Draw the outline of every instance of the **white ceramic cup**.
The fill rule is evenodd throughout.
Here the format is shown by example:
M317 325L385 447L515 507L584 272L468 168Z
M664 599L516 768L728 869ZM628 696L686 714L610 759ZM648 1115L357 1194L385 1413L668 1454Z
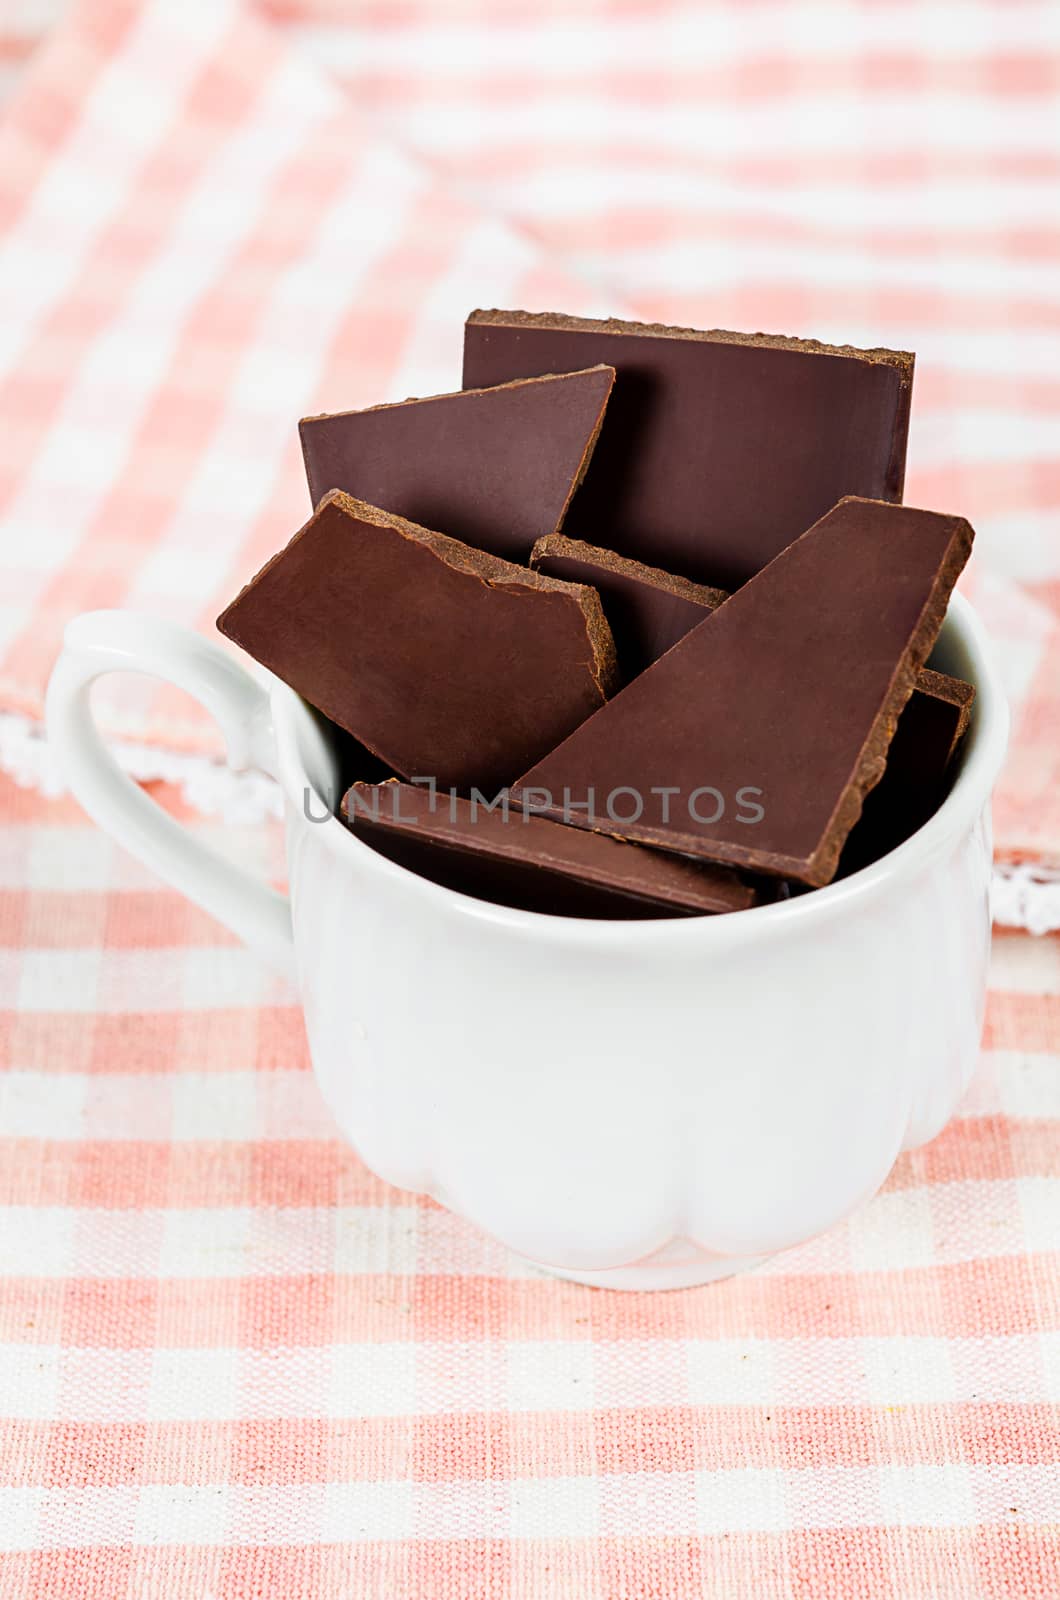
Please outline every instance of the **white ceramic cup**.
M990 796L1006 747L1008 711L981 627L967 601L955 596L933 662L976 683L977 699L958 774L945 804L918 833L880 861L837 884L792 900L716 917L624 922L557 918L479 902L420 878L376 853L325 811L336 799L336 761L316 716L282 683L265 690L218 645L171 624L116 611L86 614L71 624L48 691L48 729L75 795L99 825L255 948L294 974L302 995L315 1074L339 1126L370 1168L397 1187L428 1193L538 1264L585 1283L633 1289L702 1285L820 1233L878 1190L898 1153L935 1137L952 1113L976 1062L984 1005L989 938ZM285 797L290 903L192 839L117 768L90 718L89 686L114 669L148 673L190 690L220 722L233 768L256 766L276 775Z

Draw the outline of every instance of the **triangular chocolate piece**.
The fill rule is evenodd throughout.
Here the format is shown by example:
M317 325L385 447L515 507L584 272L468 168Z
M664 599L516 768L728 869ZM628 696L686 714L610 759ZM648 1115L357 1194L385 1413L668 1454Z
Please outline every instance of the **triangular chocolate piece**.
M613 368L598 365L587 370L336 414L305 418L300 424L301 443L314 506L333 488L506 559L525 562L537 537L558 530L594 447L614 379Z
M846 495L901 501L914 359L908 352L826 345L810 340L496 310L472 312L465 329L463 382L470 386L583 368L604 361L618 373L597 448L564 526L570 535L598 543L603 533L617 552L707 584L735 590Z
M553 746L601 705L616 676L613 643L594 590L550 579L336 492L328 495L304 528L259 572L218 619L218 628L396 771L407 777L434 777L442 786L497 788Z
M880 779L896 724L941 626L951 589L970 552L973 532L964 519L848 497L520 780L515 792L525 805L584 827L595 827L635 840L817 885L830 881L865 794Z
M389 859L458 892L523 909L566 916L628 918L701 915L745 909L755 903L761 892L728 868L699 863L521 813L515 807L489 809L462 798L391 780L382 784L355 783L345 796L340 809L344 822Z

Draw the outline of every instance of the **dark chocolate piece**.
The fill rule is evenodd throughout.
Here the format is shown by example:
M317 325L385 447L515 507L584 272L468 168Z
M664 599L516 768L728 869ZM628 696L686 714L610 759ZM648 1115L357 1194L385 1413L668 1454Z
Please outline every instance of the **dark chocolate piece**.
M403 776L432 776L445 786L495 788L540 757L602 704L616 676L613 642L594 591L547 578L333 491L298 535L264 567L218 619L218 628Z
M739 910L756 903L756 891L728 868L706 865L522 813L514 806L505 814L423 786L390 782L378 785L355 783L344 797L340 813L352 830L390 859L448 887L494 902L559 915L635 918L698 915Z
M950 765L970 720L975 691L971 683L925 668L918 674L917 689L900 717L887 757L887 765L882 779L865 798L862 814L844 846L837 875L843 877L878 859L916 832L938 808L947 790Z
M621 678L628 683L728 598L724 591L703 586L558 533L538 539L531 554L531 567L547 575L596 587L614 637Z
M971 683L930 668L922 668L917 679L917 693L928 701L918 722L913 724L907 737L907 748L910 765L927 776L945 772L968 728L975 699L975 688Z
M303 419L299 430L313 505L332 489L342 489L361 500L511 560L525 562L536 537L558 530L592 453L615 376L611 367L598 366L568 375L523 380L494 387Z
M628 683L728 598L726 591L709 588L616 555L612 552L559 534L539 539L531 554L531 566L549 576L588 585L597 589L614 638L622 680ZM975 689L963 681L924 667L918 675L917 686L902 716L888 758L888 773L893 766L911 788L941 775L967 724ZM936 702L965 709L960 729ZM922 698L932 703L922 707Z
M950 592L971 548L973 532L964 519L848 497L521 779L515 793L530 808L647 843L821 886L833 877L843 843L860 814L863 796L881 777L897 721L942 624ZM592 799L592 814L575 808Z
M827 346L815 341L504 311L475 311L465 327L463 382L470 387L546 373L577 370L599 360L618 373L593 459L565 521L566 533L596 542L604 530L617 552L705 583L736 589L846 495L901 501L914 358L910 353Z

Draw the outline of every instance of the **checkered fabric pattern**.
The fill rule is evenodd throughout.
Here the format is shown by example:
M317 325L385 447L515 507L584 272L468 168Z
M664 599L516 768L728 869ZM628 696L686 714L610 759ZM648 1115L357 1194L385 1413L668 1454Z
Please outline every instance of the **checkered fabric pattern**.
M308 510L294 424L298 414L453 388L459 381L462 316L475 304L521 305L790 332L919 352L907 491L910 502L963 512L977 525L980 555L968 581L996 635L1019 716L1013 755L997 804L1000 855L1060 866L1060 467L1060 236L1060 14L1050 0L964 0L695 4L671 0L406 0L385 7L368 0L80 0L29 60L0 121L0 340L0 712L36 717L65 621L89 606L129 604L209 628L221 604L299 525ZM217 750L199 710L143 679L108 685L103 710L111 730L172 749ZM56 0L19 0L4 54L17 54Z
M982 1067L955 1123L928 1148L900 1159L883 1193L841 1227L747 1276L695 1291L653 1295L604 1292L551 1280L427 1200L386 1188L340 1142L312 1079L295 998L211 921L150 880L64 801L47 803L7 784L0 802L0 1600L384 1600L700 1600L987 1600L1060 1594L1060 1237L1060 938L999 935ZM278 840L249 829L228 835L247 864L278 870Z
M137 868L75 809L0 778L0 1600L1053 1600L1060 1583L1060 938L998 934L981 1069L956 1119L927 1149L902 1157L882 1194L828 1235L730 1283L667 1295L619 1295L550 1280L429 1201L387 1189L340 1142L313 1082L295 996L212 922ZM307 507L293 424L297 414L450 388L459 379L461 318L473 304L523 305L785 331L919 351L907 498L969 515L981 536L969 587L997 639L1019 722L996 816L1005 858L1060 864L1060 477L1056 467L1060 397L1060 16L1048 0L694 5L671 0L79 0L13 0L0 19L0 717L35 720L64 622L90 605L135 605L208 628L221 600L300 523ZM217 750L198 708L149 683L111 682L101 705L108 728L166 753ZM224 830L238 858L278 879L281 845L274 827ZM205 834L175 789L157 797Z

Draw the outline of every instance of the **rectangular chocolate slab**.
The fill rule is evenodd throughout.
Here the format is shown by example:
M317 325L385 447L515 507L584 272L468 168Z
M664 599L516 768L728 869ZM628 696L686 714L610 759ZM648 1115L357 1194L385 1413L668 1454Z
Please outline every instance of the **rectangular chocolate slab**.
M506 559L525 562L536 538L558 530L593 450L614 381L613 368L599 365L587 371L513 382L493 387L302 419L300 437L313 505L333 488Z
M531 808L632 839L815 885L829 883L865 795L882 776L895 726L942 624L950 592L970 552L973 532L964 519L848 497L518 781L516 797ZM592 811L574 809L592 798Z
M511 311L473 311L465 327L463 383L474 387L606 362L618 374L593 459L565 520L566 533L598 545L604 533L618 553L706 584L735 590L846 495L901 501L914 359L911 353L829 346L815 341Z
M537 574L333 491L298 535L261 570L218 619L218 628L396 771L406 777L431 776L443 785L498 787L541 756L601 705L617 677L613 644L596 592Z
M701 864L519 812L492 810L423 786L390 782L380 784L355 783L343 799L340 815L353 831L390 859L449 888L498 903L551 914L588 917L633 918L703 915L744 909L756 902L756 891L729 869Z

